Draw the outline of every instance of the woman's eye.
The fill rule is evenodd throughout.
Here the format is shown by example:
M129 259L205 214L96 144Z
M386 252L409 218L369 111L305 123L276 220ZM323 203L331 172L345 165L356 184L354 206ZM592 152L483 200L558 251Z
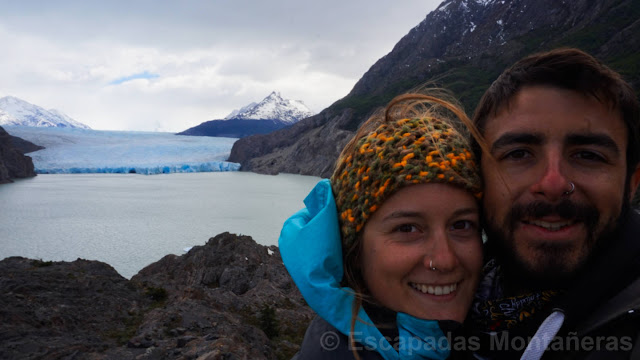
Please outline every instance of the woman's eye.
M466 220L455 221L451 226L452 230L467 230L474 229L475 225L472 221Z
M404 224L397 226L394 230L394 231L401 232L407 232L405 233L413 232L417 231L417 227L413 225L409 224Z

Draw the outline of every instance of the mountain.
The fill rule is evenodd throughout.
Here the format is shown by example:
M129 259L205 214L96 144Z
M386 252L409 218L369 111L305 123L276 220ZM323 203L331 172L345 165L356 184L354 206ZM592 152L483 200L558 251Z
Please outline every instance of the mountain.
M313 115L310 109L300 100L295 100L283 99L280 93L274 91L259 103L246 106L241 109L235 114L233 112L225 118L226 120L233 119L238 119L249 120L247 119L260 120L264 119L277 120L291 124L296 122L302 119Z
M209 136L218 137L241 138L252 135L259 134L266 134L290 125L290 123L274 120L231 119L229 120L214 120L208 121L179 133L176 135Z
M55 109L48 110L15 97L7 96L0 99L0 125L13 126L11 125L37 127L65 127L87 129L91 129L87 126L74 120L70 117Z
M640 19L640 2L636 0L577 0L567 1L545 0L448 0L443 2L396 44L391 52L376 62L356 84L349 94L318 114L303 120L289 127L264 135L255 135L241 139L234 143L229 160L241 163L241 170L262 173L284 172L329 177L339 153L361 123L376 110L395 96L427 83L446 88L454 92L462 102L468 113L472 113L483 92L502 71L519 59L529 54L554 48L571 46L585 50L621 73L636 89L640 89Z
M205 122L199 125L188 129L178 134L179 135L212 136L240 138L256 134L265 134L291 125L302 119L314 115L302 101L285 99L279 93L274 91L259 103L252 103L238 110L235 110L222 120L213 120Z
M233 119L239 114L251 109L257 105L259 104L257 103L253 102L239 109L233 110L228 116L224 118L224 120L228 120Z

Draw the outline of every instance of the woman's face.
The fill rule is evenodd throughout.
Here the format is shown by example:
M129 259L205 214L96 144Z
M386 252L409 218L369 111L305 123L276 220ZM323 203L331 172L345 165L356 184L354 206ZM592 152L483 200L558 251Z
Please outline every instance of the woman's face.
M403 188L387 199L366 223L363 230L362 259L361 268L365 284L371 295L382 305L392 310L425 319L463 321L474 296L482 265L482 244L479 226L479 209L475 198L468 192L452 185L442 184L420 184Z

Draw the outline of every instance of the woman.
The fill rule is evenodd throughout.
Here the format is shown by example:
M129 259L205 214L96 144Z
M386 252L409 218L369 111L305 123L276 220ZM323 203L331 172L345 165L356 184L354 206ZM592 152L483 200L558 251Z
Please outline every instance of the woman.
M445 335L453 324L462 323L473 298L482 265L482 243L479 229L481 185L477 168L465 137L453 126L461 121L471 128L469 120L458 105L431 96L414 94L400 96L389 104L384 113L367 120L343 150L331 179L320 181L305 200L306 207L285 222L279 242L284 263L305 299L319 316L309 325L298 359L443 359L449 356L451 347Z

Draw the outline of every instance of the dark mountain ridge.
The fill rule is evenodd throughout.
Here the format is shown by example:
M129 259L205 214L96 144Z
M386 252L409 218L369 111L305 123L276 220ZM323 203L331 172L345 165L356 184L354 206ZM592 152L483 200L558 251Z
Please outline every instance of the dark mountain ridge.
M360 124L377 109L395 96L427 83L446 88L454 92L470 114L484 91L505 68L528 54L560 47L576 47L588 52L621 73L637 91L640 84L640 2L632 0L587 0L565 1L543 0L450 0L444 2L398 42L391 52L376 62L356 84L349 94L318 114L297 123L290 127L265 135L252 136L241 139L234 144L229 160L243 164L241 170L262 173L284 172L329 177L340 151Z
M266 134L285 127L292 124L276 120L266 119L232 119L228 120L215 120L207 121L196 126L176 134L179 135L206 136L221 137L240 138L256 134Z
M207 121L177 134L178 135L208 136L221 137L240 138L256 134L266 134L276 130L284 128L296 122L313 114L305 104L299 100L291 100L283 98L279 92L274 91L259 103L252 103L244 107L239 110L235 110L224 119Z

